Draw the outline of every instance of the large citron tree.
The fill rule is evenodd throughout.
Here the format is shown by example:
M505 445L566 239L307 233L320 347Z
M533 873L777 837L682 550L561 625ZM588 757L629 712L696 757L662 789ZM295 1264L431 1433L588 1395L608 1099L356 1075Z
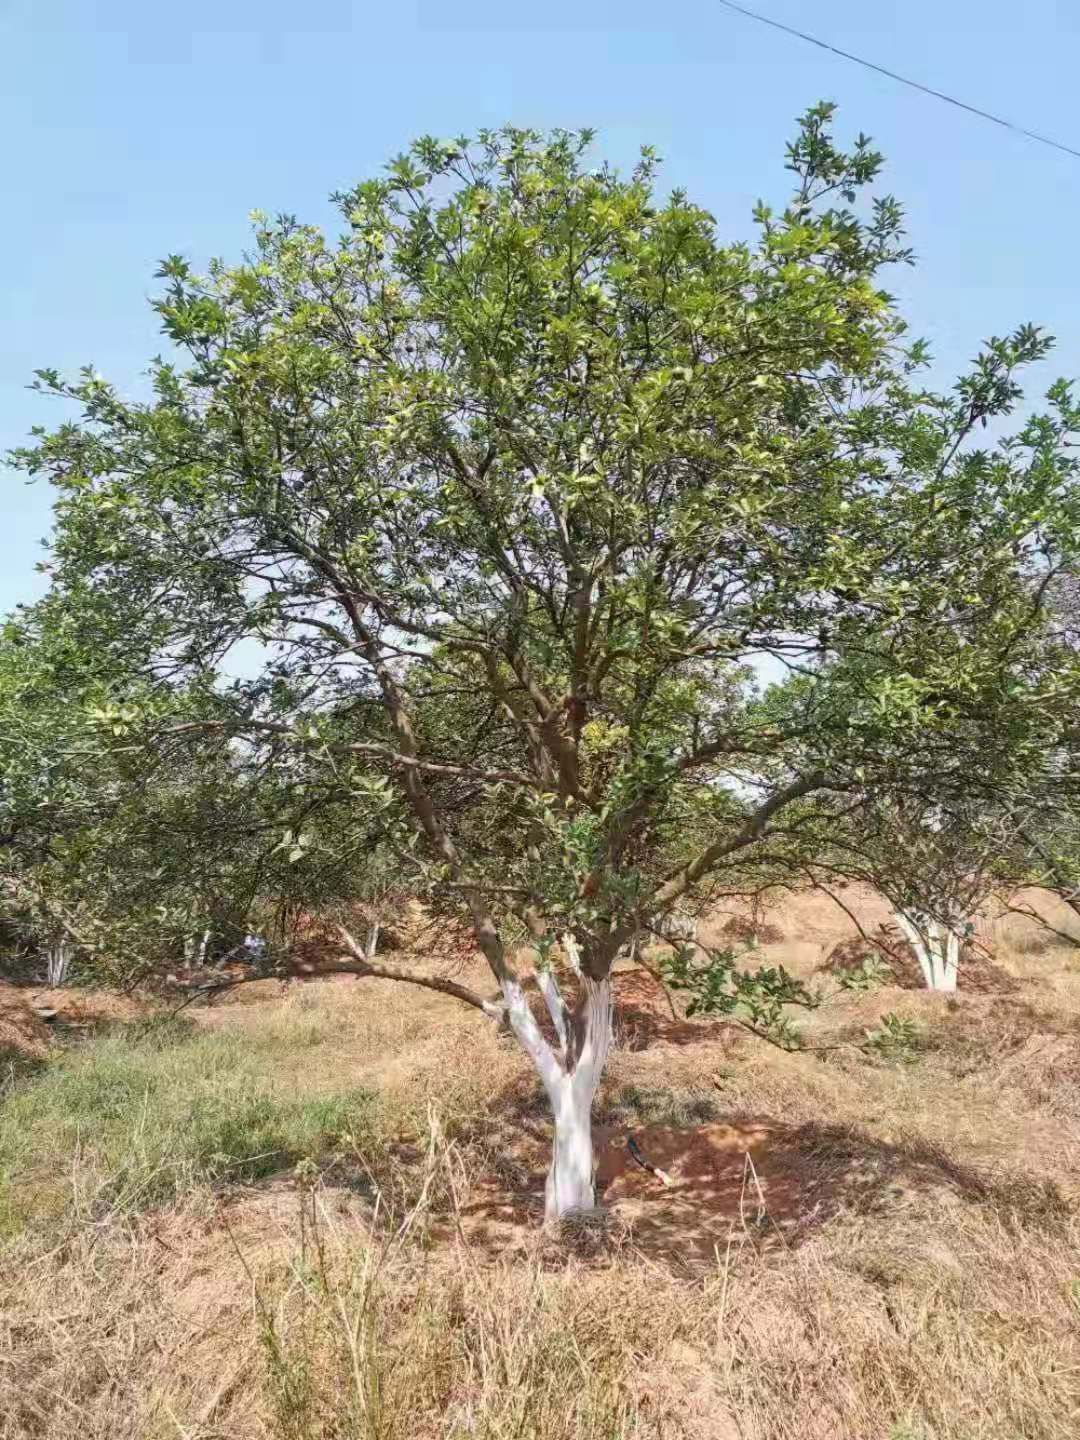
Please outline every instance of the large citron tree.
M908 340L881 271L907 259L898 204L870 193L882 161L862 136L846 153L832 139L830 106L807 113L786 159L795 193L783 207L758 206L754 243L725 243L710 214L679 191L662 198L652 151L626 176L590 158L591 134L506 129L448 143L429 139L338 199L345 228L336 241L290 217L256 217L252 254L199 277L179 255L164 262L158 310L172 350L151 366L152 398L133 404L91 370L72 382L42 371L40 385L76 403L79 415L23 453L21 463L58 487L54 584L142 627L152 615L159 651L186 684L229 670L228 713L211 722L231 746L290 745L325 764L419 892L466 913L502 1000L448 987L484 1010L500 1009L539 1073L555 1118L547 1208L553 1216L593 1204L590 1111L610 1042L611 965L634 934L705 890L796 863L865 805L912 796L943 809L990 793L1041 761L1077 688L1075 664L1042 623L1041 577L1063 564L1076 524L1072 439L1079 418L1066 385L1010 439L995 439L1019 395L1016 370L1049 348L1032 327L992 341L948 394L924 388L925 349ZM772 706L758 692L763 666L802 677L797 703ZM545 1038L522 987L534 971L553 1023ZM753 987L733 972L710 987L741 1004Z

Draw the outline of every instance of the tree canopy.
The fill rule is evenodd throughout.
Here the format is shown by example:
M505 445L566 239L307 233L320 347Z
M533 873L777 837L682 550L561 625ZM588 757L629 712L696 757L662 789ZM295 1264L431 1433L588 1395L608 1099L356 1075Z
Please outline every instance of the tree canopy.
M587 982L602 986L619 949L644 921L712 885L805 866L807 853L889 804L959 807L1017 792L1060 739L1079 684L1076 655L1044 619L1046 590L1076 547L1076 404L1062 381L1012 435L1001 424L1022 397L1017 374L1051 345L1033 326L991 341L948 393L926 385L927 347L910 338L881 277L909 258L899 203L871 193L883 160L862 135L845 151L831 137L832 107L807 112L786 157L794 191L783 208L757 205L755 242L724 243L710 214L681 191L658 196L659 159L647 148L630 175L590 161L591 133L500 130L448 143L425 138L375 178L336 196L345 229L336 241L291 217L256 216L252 254L198 276L178 254L163 263L157 309L172 352L151 365L152 398L130 402L90 369L73 381L41 371L39 386L76 404L79 418L39 437L18 462L58 488L54 588L147 658L133 729L288 749L332 774L364 836L388 847L424 894L468 911L480 947L507 995L516 984L512 944L571 935ZM212 693L214 711L178 723L157 700L161 683ZM762 695L757 675L770 665L790 681ZM571 1072L585 1042L568 1037L561 1063Z

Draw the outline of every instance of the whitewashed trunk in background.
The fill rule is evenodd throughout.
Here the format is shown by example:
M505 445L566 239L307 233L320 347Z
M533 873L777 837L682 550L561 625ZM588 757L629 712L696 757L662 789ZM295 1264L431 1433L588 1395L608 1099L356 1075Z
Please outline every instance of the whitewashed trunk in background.
M55 987L62 986L66 981L74 951L74 947L68 939L60 939L51 944L46 957L46 978L48 985Z
M928 989L943 992L954 992L957 988L959 940L954 931L929 915L923 913L895 911L896 919L916 956Z
M697 944L698 923L696 917L677 911L671 911L658 919L657 927L661 935L669 941Z
M373 960L375 956L380 932L380 926L379 922L372 922L369 928L365 941L364 951L365 959L369 961Z
M594 1164L591 1129L592 1107L611 1045L612 1017L611 980L596 981L583 976L584 998L581 1010L572 1017L567 1012L553 972L544 969L537 978L556 1031L558 1049L553 1049L540 1031L521 986L510 980L502 985L510 1026L537 1069L551 1105L554 1122L553 1152L545 1189L545 1215L550 1220L595 1207Z
M186 937L183 943L183 951L185 963L189 966L195 964L202 966L205 962L208 945L213 933L208 927L197 941L195 937Z

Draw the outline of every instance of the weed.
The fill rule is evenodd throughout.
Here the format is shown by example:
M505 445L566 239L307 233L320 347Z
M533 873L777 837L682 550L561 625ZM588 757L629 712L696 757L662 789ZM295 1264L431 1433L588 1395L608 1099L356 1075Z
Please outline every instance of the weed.
M916 1060L921 1034L919 1027L912 1019L899 1016L891 1012L882 1016L878 1026L866 1032L864 1048L884 1060L910 1064Z

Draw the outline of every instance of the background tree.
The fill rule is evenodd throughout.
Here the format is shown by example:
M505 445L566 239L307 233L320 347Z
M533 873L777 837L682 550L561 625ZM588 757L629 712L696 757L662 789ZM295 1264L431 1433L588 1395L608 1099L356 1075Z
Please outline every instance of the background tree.
M299 866L279 854L323 793L299 797L294 754L282 768L273 754L255 757L243 747L224 748L216 737L203 735L201 722L222 708L214 695L155 684L136 658L113 656L94 627L86 596L67 595L15 613L0 633L0 909L6 924L8 949L31 955L51 983L62 983L76 959L88 974L115 979L176 968L181 956L204 958L209 942L235 945L262 910L266 890L283 900L299 877L317 898L325 858ZM183 732L150 748L132 731L135 718L151 714Z
M611 963L640 925L716 883L733 885L886 796L925 795L942 808L1037 760L1076 686L1075 660L1046 633L1031 582L1075 534L1073 403L1064 384L1016 437L976 447L975 435L1018 400L1017 368L1046 354L1049 341L1029 326L991 343L950 395L931 393L878 272L904 259L900 208L889 196L862 203L882 161L863 136L845 153L829 136L830 106L809 111L787 156L795 193L783 211L758 206L756 244L722 243L710 215L680 192L659 200L651 150L628 177L586 161L589 133L483 132L475 142L423 140L376 178L337 197L348 229L336 244L290 217L257 220L253 255L198 278L178 255L165 262L158 311L179 358L154 362L152 401L129 404L92 371L72 383L43 371L41 386L76 403L80 419L40 438L19 463L58 486L57 589L120 615L149 616L175 682L205 684L239 642L258 642L255 679L221 692L229 710L198 729L318 758L438 903L463 907L501 992L510 1025L538 1070L556 1117L549 1213L592 1204L590 1109L609 1045ZM804 676L806 693L794 713L770 717L748 675L767 656ZM536 966L558 1040L544 1040L521 989L524 967ZM580 970L577 1001L568 1008L549 962L559 935ZM689 793L698 796L692 848L682 833Z

